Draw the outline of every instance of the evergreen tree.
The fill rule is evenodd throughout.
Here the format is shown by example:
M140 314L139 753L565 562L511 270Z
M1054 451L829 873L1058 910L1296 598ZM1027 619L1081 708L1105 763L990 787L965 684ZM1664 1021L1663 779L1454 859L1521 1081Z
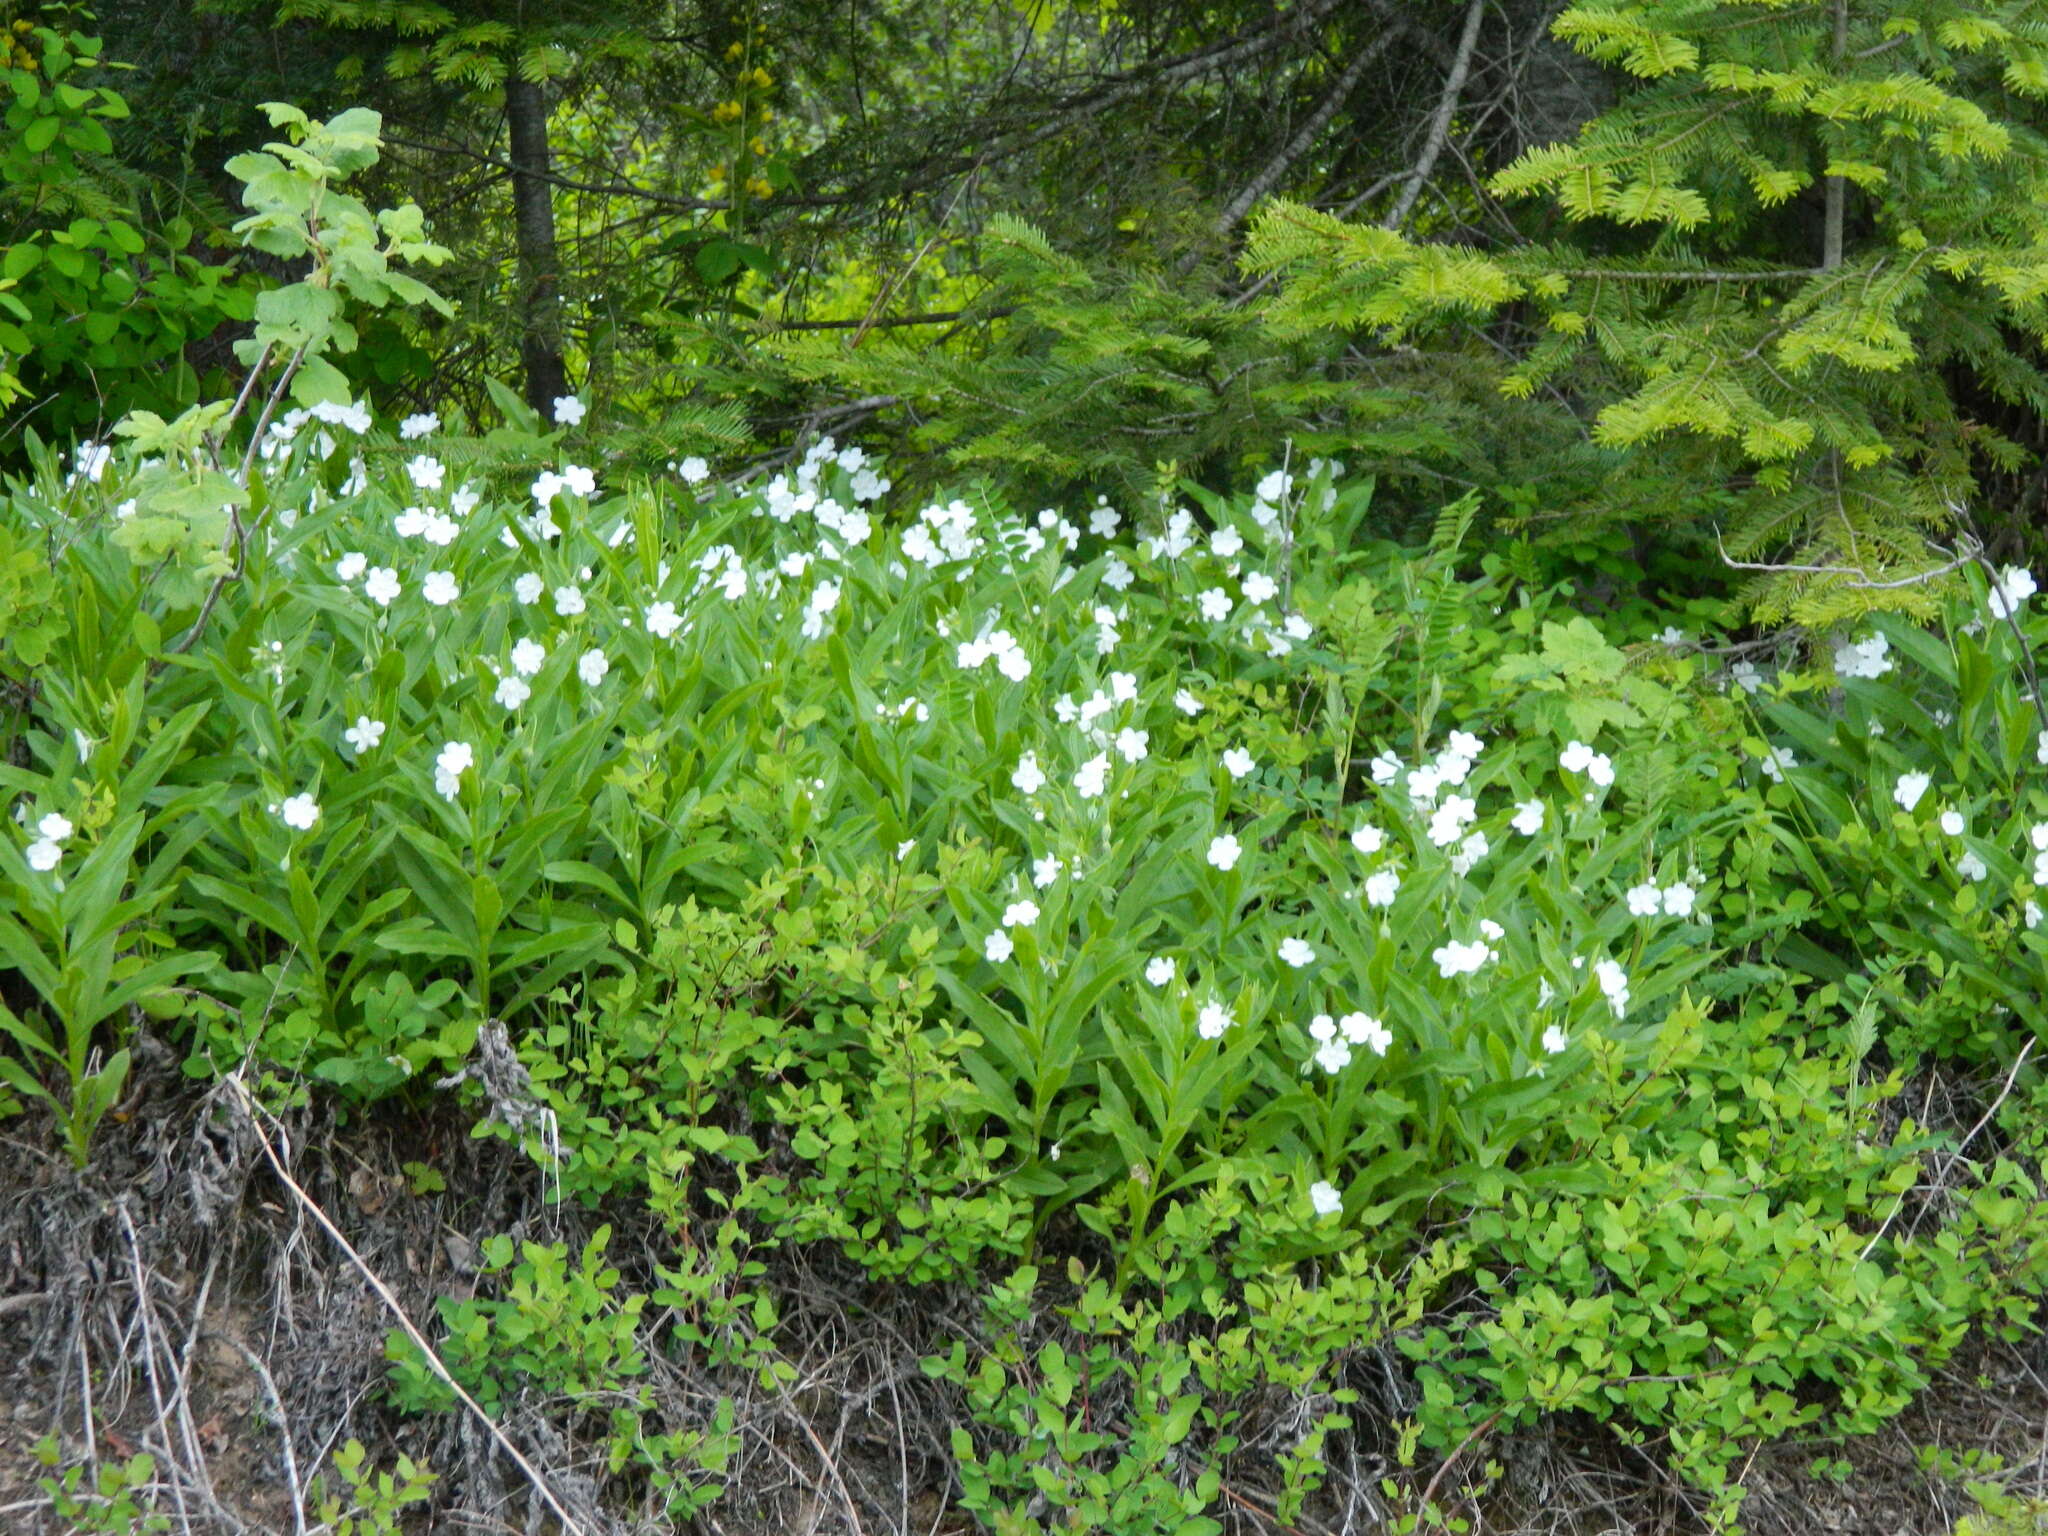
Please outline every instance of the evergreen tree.
M1286 331L1364 328L1391 340L1506 314L1521 345L1503 386L1517 396L1548 390L1595 404L1594 439L1632 465L1655 459L1724 494L1728 557L1761 568L1752 590L1764 615L1819 623L1869 606L1925 607L1927 586L1987 468L2012 467L2024 454L1988 406L2039 415L2048 405L2039 349L2048 327L2048 169L2041 97L2048 91L2048 7L2030 0L1994 5L1841 0L1820 7L1766 0L1580 0L1557 18L1556 34L1628 78L1618 102L1569 141L1530 149L1491 179L1504 199L1546 198L1552 219L1522 217L1520 238L1492 247L1422 241L1282 202L1261 213L1249 265L1286 279L1271 316Z

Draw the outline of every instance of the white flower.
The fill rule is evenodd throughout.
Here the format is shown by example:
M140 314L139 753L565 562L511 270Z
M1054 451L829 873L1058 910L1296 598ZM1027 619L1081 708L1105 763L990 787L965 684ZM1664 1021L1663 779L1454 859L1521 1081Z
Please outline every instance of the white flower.
M393 519L394 533L401 539L417 538L424 534L428 526L429 516L425 509L417 506L409 506Z
M1631 915L1640 917L1656 915L1660 911L1661 895L1659 888L1653 883L1645 883L1628 888L1626 899Z
M1212 839L1206 853L1207 861L1219 870L1230 871L1241 857L1241 848L1238 840L1233 834L1225 833Z
M494 692L494 699L500 706L509 710L517 709L531 698L531 686L518 675L501 678Z
M46 873L56 868L62 857L62 850L56 842L46 839L40 839L30 843L25 850L26 859L31 869L40 873Z
M1009 960L1014 953L1014 944L1006 930L999 928L989 934L984 943L984 953L989 962L999 964Z
M460 526L452 517L435 511L428 516L424 530L424 536L427 542L437 547L444 548L453 543L460 533Z
M1547 1027L1543 1033L1541 1043L1545 1052L1554 1055L1563 1053L1570 1045L1569 1036L1561 1027L1554 1024Z
M2022 567L2010 566L2005 569L1989 594L1988 605L1994 618L2003 619L2016 612L2022 604L2038 590L2037 584L2029 571Z
M538 601L544 590L544 582L537 573L522 573L514 582L514 596L521 605L530 605Z
M1111 697L1116 703L1127 703L1134 702L1138 695L1137 677L1134 673L1118 671L1111 673L1109 677Z
M563 488L587 500L594 495L596 488L595 474L586 467L571 464L565 466L560 474Z
M100 481L111 456L110 446L90 440L79 443L73 454L73 468L67 479L67 485L75 484L82 479L95 483Z
M43 839L60 844L73 836L75 828L70 819L60 813L52 812L43 816L37 823L37 831Z
M1116 751L1128 762L1135 763L1144 759L1148 754L1149 733L1126 728L1118 732L1114 743Z
M1037 793L1047 780L1038 763L1035 752L1027 751L1021 757L1017 767L1011 776L1011 782L1020 792L1029 795Z
M435 765L435 787L446 799L453 800L458 793L460 776L472 767L475 761L473 747L468 742L452 741L445 744L437 755Z
M1350 835L1350 841L1359 854L1370 855L1379 853L1385 844L1385 835L1382 830L1370 824L1365 824L1355 829Z
M2037 853L2048 852L2048 823L2040 823L2034 825L2030 828L2029 835L2030 842Z
M585 598L579 588L573 585L563 585L555 589L553 595L554 605L558 614L564 616L573 616L583 613L586 608Z
M2048 766L2048 730L2042 730L2037 737L2037 764Z
M1560 752L1559 765L1565 772L1582 773L1586 771L1594 756L1591 748L1581 741L1573 740Z
M1364 884L1364 895L1369 906L1383 908L1391 906L1400 887L1400 880L1397 873L1390 869L1381 869L1369 876Z
M1213 1040L1220 1038L1235 1022L1231 1013L1220 1004L1212 1000L1199 1009L1197 1020L1197 1033L1202 1039Z
M2029 930L2037 928L2043 919L2043 910L2035 901L2029 900L2024 903L2023 914L2025 925Z
M1409 771L1405 779L1405 785L1412 805L1417 806L1431 804L1441 790L1444 776L1435 765L1426 765Z
M358 757L377 746L380 742L386 728L384 723L367 716L358 716L353 726L344 731L344 740Z
M1493 952L1484 942L1474 941L1468 944L1453 941L1434 950L1432 956L1439 968L1440 976L1447 979L1466 973L1475 973L1492 957Z
M1497 941L1505 936L1505 930L1502 925L1489 918L1482 918L1478 926L1482 936L1489 941Z
M1939 818L1939 824L1943 832L1950 837L1962 837L1966 828L1965 818L1958 812L1950 808L1942 812Z
M1156 956L1147 962L1144 974L1148 983L1155 987L1164 987L1172 981L1175 974L1175 962L1170 958L1163 956Z
M1339 1027L1346 1041L1353 1045L1362 1046L1384 1058L1393 1040L1391 1032L1377 1019L1362 1012L1346 1014L1339 1022Z
M363 574L367 566L367 557L360 552L349 552L344 554L335 566L335 572L338 579L345 583L352 583Z
M1028 927L1034 924L1040 915L1040 909L1035 902L1025 899L1009 904L1002 915L1001 924L1005 928L1022 926Z
M1319 1037L1323 1042L1313 1054L1314 1064L1321 1067L1326 1074L1334 1075L1350 1064L1352 1053L1349 1043L1339 1039ZM1318 1015L1311 1027L1312 1031L1319 1026L1327 1030L1334 1028L1328 1015Z
M301 793L286 799L279 808L278 813L288 826L300 831L309 830L320 817L320 808L309 793Z
M1342 1212L1342 1196L1330 1182L1319 1181L1311 1185L1309 1195L1312 1207L1318 1217L1328 1217Z
M1401 770L1401 763L1399 758L1389 751L1375 756L1370 763L1370 772L1374 783L1383 785L1390 783L1398 776Z
M1106 786L1106 779L1109 768L1109 760L1106 754L1099 754L1084 763L1073 777L1073 785L1084 800L1102 796Z
M1490 852L1490 843L1484 831L1473 831L1461 844L1458 851L1449 861L1453 873L1462 877Z
M1243 537L1234 527L1224 526L1217 529L1211 534L1210 545L1212 553L1219 558L1229 559L1242 551L1244 547Z
M1611 786L1614 781L1614 773L1610 758L1605 754L1594 754L1587 765L1586 772L1589 779L1596 785L1603 787Z
M1047 855L1033 861L1033 881L1034 887L1042 890L1056 881L1064 869L1063 862L1055 856Z
M1246 576L1242 583L1243 595L1247 601L1255 606L1267 602L1277 594L1278 587L1269 576L1262 572L1255 571Z
M1232 605L1228 593L1221 588L1209 588L1200 593L1197 599L1203 618L1210 622L1220 622L1228 618Z
M1857 641L1845 642L1837 647L1834 657L1837 674L1843 678L1876 678L1892 670L1894 664L1888 655L1889 643L1884 634L1876 633Z
M1789 748L1767 748L1759 760L1759 768L1765 776L1776 782L1782 782L1786 771L1798 765L1795 755Z
M445 476L445 468L438 459L426 454L415 455L406 465L406 471L415 488L422 490L437 490L442 487Z
M1669 916L1682 918L1692 916L1695 907L1696 893L1691 885L1682 882L1666 887L1662 893L1663 912Z
M1234 780L1241 780L1254 771L1256 764L1250 752L1241 746L1225 750L1222 760L1223 765Z
M816 640L825 634L827 616L837 607L841 593L840 584L824 579L813 590L807 602L801 627L803 638Z
M1431 842L1436 846L1443 847L1459 840L1464 830L1476 817L1476 802L1470 798L1452 794L1433 811L1428 831Z
M1978 854L1973 850L1966 850L1958 859L1955 867L1958 875L1964 879L1974 882L1982 881L1988 877L1988 868Z
M1671 647L1682 647L1688 643L1688 638L1683 631L1674 626L1668 626L1655 638L1660 642Z
M1449 735L1447 744L1449 751L1470 760L1475 760L1483 753L1484 745L1482 739L1471 733L1461 730L1454 730Z
M1298 937L1290 936L1281 940L1278 946L1278 957L1292 968L1300 969L1314 963L1317 952L1306 942Z
M428 572L422 584L422 595L431 605L446 606L456 601L460 596L460 587L451 573L440 571Z
M395 598L400 595L401 589L395 570L376 566L368 571L364 586L364 595L381 606L388 607Z
M916 846L916 839L908 839L901 842L896 846L895 855L897 862L903 862Z
M1542 830L1545 814L1545 805L1539 798L1517 803L1515 809L1516 813L1511 822L1513 829L1524 836L1533 836Z
M1199 714L1204 707L1198 697L1186 688L1181 688L1176 691L1173 700L1175 707L1190 717ZM2044 733L2044 742L2048 742L2048 733ZM2048 758L2043 758L2044 762L2048 762Z
M577 672L586 686L595 687L602 682L609 669L609 661L602 648L591 648L580 656L577 663Z
M400 424L399 433L402 440L411 441L430 435L439 429L440 424L438 416L432 413L418 413L406 416Z
M1909 813L1913 811L1930 785L1930 776L1924 773L1908 773L1898 776L1892 796L1901 809Z
M1602 959L1596 963L1594 969L1597 981L1617 1017L1624 1016L1629 1000L1629 984L1625 973L1617 962L1610 959Z
M573 426L579 424L585 417L585 406L578 397L572 394L553 398L553 420L560 425Z
M694 486L700 484L708 477L710 472L708 463L703 457L694 455L684 458L677 467L677 472L686 483Z

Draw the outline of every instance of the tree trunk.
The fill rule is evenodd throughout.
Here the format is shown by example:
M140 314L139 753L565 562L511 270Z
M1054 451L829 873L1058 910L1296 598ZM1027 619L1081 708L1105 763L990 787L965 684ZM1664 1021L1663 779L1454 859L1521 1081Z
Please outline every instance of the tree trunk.
M518 285L522 324L521 347L525 398L545 421L551 419L553 399L568 393L562 350L561 312L545 94L539 85L518 77L516 66L505 82L505 101L510 134Z

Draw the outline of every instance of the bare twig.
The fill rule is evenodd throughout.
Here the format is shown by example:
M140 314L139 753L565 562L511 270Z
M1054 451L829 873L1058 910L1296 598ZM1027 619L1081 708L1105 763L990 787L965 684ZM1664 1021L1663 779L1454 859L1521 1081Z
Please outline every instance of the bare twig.
M1468 1449L1493 1428L1506 1411L1505 1407L1496 1410L1472 1429L1441 1463L1424 1489L1420 1501L1421 1510L1426 1513L1440 1484L1452 1466Z
M854 1536L865 1536L865 1531L855 1502L839 1471L836 1461L805 1416L789 1407L786 1414L801 1428L816 1450L825 1469L838 1491L852 1529Z
M139 1245L127 1199L116 1201L116 1211L127 1242L135 1289L137 1317L141 1332L145 1370L157 1416L157 1428L167 1445L170 1439L169 1412L158 1371L156 1335L152 1322L153 1305L147 1274L143 1266ZM190 1528L190 1512L186 1509L182 1480L173 1480L172 1490L181 1526ZM187 1455L196 1457L197 1447L188 1436Z
M1431 120L1422 152L1409 174L1409 181L1382 222L1382 227L1389 230L1399 229L1412 210L1431 174L1448 138L1452 122L1467 79L1484 12L1484 0L1471 0L1459 44L1452 61L1444 89Z
M1789 563L1784 564L1738 561L1726 552L1721 530L1715 529L1717 550L1724 564L1733 569L1748 570L1774 574L1802 574L1850 576L1860 578L1844 584L1852 590L1896 590L1928 583L1978 561L1981 555L1981 547L1974 537L1966 536L1959 545L1961 552L1942 565L1901 578L1886 580L1872 579L1867 571L1859 566L1830 566Z
M385 1281L366 1262L336 1224L293 1177L263 1127L266 1122L283 1132L273 1116L250 1095L238 1076L224 1080L250 1118L256 1141L276 1176L300 1206L339 1247L436 1374L518 1468L570 1536L584 1536L584 1531L540 1472L453 1376L434 1348L410 1318Z
M1355 54L1298 131L1272 155L1256 175L1234 196L1217 217L1215 231L1226 235L1314 144L1359 83L1365 71L1399 34L1389 28Z
M304 1489L299 1475L290 1421L273 1377L263 1360L238 1339L222 1332L214 1335L242 1356L259 1379L278 1425L285 1473L292 1505L294 1529L298 1536L306 1536L307 1526L304 1503Z

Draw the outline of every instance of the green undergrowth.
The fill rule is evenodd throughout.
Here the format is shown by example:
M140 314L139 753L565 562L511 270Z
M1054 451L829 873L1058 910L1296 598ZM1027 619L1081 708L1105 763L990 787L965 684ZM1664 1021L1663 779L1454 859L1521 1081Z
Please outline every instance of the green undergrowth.
M0 653L11 736L0 860L0 1115L40 1117L84 1166L122 1093L139 1015L171 1034L193 1079L235 1074L280 1110L317 1092L346 1112L458 1093L482 1135L515 1141L559 1201L633 1214L663 1236L648 1252L489 1236L474 1285L431 1318L439 1365L395 1336L384 1390L395 1413L457 1412L449 1375L489 1413L557 1413L601 1446L604 1496L652 1529L714 1506L739 1445L736 1396L791 1386L773 1270L782 1255L827 1246L875 1285L978 1301L923 1367L951 1404L954 1500L991 1531L1214 1532L1247 1465L1286 1524L1326 1490L1341 1436L1391 1452L1380 1500L1396 1530L1458 1528L1486 1437L1569 1413L1643 1448L1733 1527L1756 1446L1871 1433L1907 1406L1971 1333L2030 1330L2043 1278L2040 886L2048 883L2048 728L2028 690L2039 617L2024 572L1959 572L1924 626L1895 615L1786 649L1782 672L1731 659L1699 601L1589 614L1572 575L1490 535L1476 501L1451 504L1420 543L1382 537L1370 481L1288 456L1246 497L1175 484L1145 504L1022 510L977 493L906 506L862 451L822 442L772 480L727 485L693 462L660 481L618 481L574 408L545 423L510 397L490 442L337 398L338 310L287 286L258 311L253 423L223 405L147 420L8 485ZM251 163L251 237L289 246L367 305L418 300L388 263L433 257L403 211L372 214L331 187L376 150L375 121L348 114ZM355 1456L332 1469L373 1522L435 1495L422 1467L376 1472ZM678 1419L651 1382L662 1358L722 1385L705 1412ZM137 1479L100 1470L51 1498L126 1499ZM1940 1077L1964 1109L1927 1122L1904 1089ZM1368 1361L1404 1393L1363 1397Z

